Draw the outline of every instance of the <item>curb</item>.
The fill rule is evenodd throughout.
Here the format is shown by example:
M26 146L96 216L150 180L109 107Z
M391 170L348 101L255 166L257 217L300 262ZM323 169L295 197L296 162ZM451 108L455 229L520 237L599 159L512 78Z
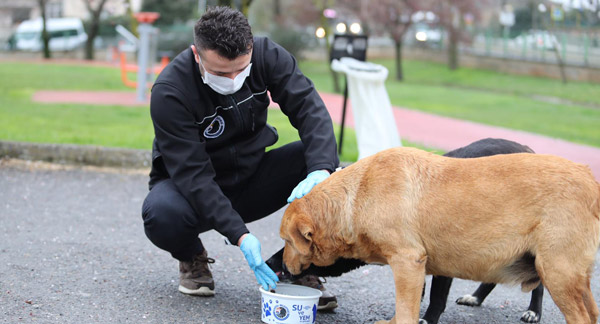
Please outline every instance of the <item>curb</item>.
M133 169L149 168L151 159L151 150L133 149L116 148L86 145L37 143L4 141L0 141L0 159L5 158L12 158L21 160L38 161L68 165L129 168ZM345 168L354 162L340 161L340 167Z
M142 168L146 168L150 167L151 155L151 150L116 148L86 145L34 143L24 142L0 141L0 158L13 158L25 160L41 161L62 164L87 165L103 167Z

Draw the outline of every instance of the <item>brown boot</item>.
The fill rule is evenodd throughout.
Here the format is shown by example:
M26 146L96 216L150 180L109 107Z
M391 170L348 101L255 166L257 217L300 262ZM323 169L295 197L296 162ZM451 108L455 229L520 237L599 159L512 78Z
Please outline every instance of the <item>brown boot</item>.
M207 257L207 253L205 249L203 252L194 256L192 260L188 262L180 261L179 267L180 275L179 291L186 294L202 296L212 296L215 294L214 287L214 281L211 274L208 263L214 263L215 260Z
M306 275L294 281L293 280L293 284L301 285L320 290L322 293L317 306L317 310L331 310L338 307L337 299L335 295L325 289L321 280L317 276L311 275Z

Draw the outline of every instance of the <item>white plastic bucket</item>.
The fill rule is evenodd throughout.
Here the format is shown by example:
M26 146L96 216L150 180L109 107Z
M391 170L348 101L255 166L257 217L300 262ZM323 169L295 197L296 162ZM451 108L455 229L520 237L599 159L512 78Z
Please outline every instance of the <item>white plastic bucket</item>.
M261 318L263 323L286 324L310 324L315 323L318 301L322 294L320 290L308 287L298 285L278 283L274 293L269 291L265 291L261 286L259 289L261 293Z

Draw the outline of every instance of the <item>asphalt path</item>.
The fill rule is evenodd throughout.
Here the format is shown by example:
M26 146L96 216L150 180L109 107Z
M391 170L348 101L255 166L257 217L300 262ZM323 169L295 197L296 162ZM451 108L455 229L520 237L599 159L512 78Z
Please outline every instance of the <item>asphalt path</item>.
M223 237L214 231L200 234L211 257L217 260L212 269L216 284L216 296L208 298L186 296L178 292L178 264L169 254L153 246L144 235L140 211L142 202L147 192L147 173L118 170L59 166L46 164L9 161L0 161L0 323L260 323L260 294L254 277L237 247L225 245ZM340 306L334 312L317 314L317 323L371 323L376 320L392 318L394 311L394 287L390 268L386 266L366 266L338 278L329 278L326 287L337 295ZM453 300L474 290L479 283L455 279L446 311L442 316L440 323L518 323L522 312L528 307L530 295L521 292L519 287L497 287L481 307L474 308L456 305ZM277 234L283 209L272 215L249 225L249 229L262 241L263 257L268 257L284 244ZM546 291L544 302L542 323L565 323L564 319ZM595 299L600 301L600 270L596 265L592 282ZM430 295L426 294L420 310L423 315Z

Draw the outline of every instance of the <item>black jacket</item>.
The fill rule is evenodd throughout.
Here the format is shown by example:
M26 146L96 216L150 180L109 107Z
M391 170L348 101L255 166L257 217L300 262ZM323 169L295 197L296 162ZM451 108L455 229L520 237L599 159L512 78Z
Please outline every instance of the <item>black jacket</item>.
M150 189L159 179L170 178L198 215L210 222L217 231L236 244L239 237L248 231L243 221L223 192L239 188L255 171L267 147L275 143L278 138L276 130L266 123L267 111L270 102L267 89L297 130L304 145L307 172L322 169L333 171L339 163L336 151L336 144L330 117L312 82L301 73L293 56L280 46L265 38L255 37L251 61L252 65L251 71L242 88L232 95L220 95L203 83L191 49L184 50L161 72L152 89L150 110L155 132L152 157L153 161L150 176Z

